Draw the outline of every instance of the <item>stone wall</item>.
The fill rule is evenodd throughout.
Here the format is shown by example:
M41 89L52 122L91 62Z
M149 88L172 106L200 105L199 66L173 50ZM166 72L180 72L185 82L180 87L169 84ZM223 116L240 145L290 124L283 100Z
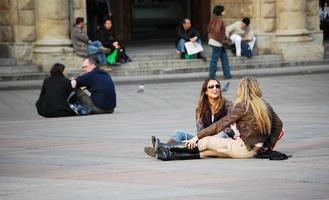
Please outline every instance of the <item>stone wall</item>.
M0 0L0 57L16 57L19 63L28 63L32 61L42 65L46 72L54 62L63 61L65 65L78 67L76 62L81 62L81 58L77 57L70 46L71 42L69 36L70 30L75 18L79 16L86 17L86 0ZM228 25L245 17L250 17L252 21L252 26L257 36L256 48L259 54L275 53L282 54L285 60L310 60L321 59L323 56L322 33L319 29L319 18L317 14L318 4L318 0L211 0L211 13L214 6L219 4L225 6L226 15L224 19L227 26ZM307 51L312 48L311 52Z
M10 4L9 0L2 0L4 1L0 1L0 58L3 57L10 57L10 50L7 44L7 43L12 41L13 39L12 28L10 22Z
M6 55L2 54L3 57L13 57L17 58L18 63L30 63L32 59L32 50L33 46L32 42L36 41L35 25L34 4L34 0L2 0L0 3L0 43L2 47L5 47L5 54Z
M320 21L317 13L318 6L316 0L281 0L276 2L277 4L276 8L277 18L275 37L273 46L276 53L281 53L285 60L315 60L322 59L324 54L324 49L322 43L321 34L322 34L319 30L319 23L316 23L316 20Z
M257 52L260 54L266 54L271 53L282 54L285 60L315 60L323 58L322 33L319 29L318 4L318 0L211 0L212 9L216 5L221 5L225 6L225 15L224 20L227 26L228 25L245 17L251 17L251 26L252 26L257 38L255 47ZM309 49L313 49L310 53Z

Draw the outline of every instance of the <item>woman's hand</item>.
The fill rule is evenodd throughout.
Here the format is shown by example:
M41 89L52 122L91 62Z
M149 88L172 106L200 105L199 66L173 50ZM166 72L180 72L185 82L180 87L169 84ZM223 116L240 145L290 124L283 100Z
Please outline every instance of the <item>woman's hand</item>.
M188 140L185 144L187 147L191 149L196 147L196 143L198 142L199 138L196 136L195 135L192 139Z

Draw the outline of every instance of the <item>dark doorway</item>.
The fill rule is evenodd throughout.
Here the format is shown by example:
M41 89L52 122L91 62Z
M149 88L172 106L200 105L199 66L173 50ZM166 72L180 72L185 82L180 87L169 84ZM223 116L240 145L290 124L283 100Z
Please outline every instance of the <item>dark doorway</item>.
M118 38L125 41L135 40L175 40L176 34L175 30L182 18L186 17L191 18L193 27L200 31L200 32L204 38L207 36L207 32L206 28L210 18L210 0L110 0L112 7L112 18L114 29ZM97 12L98 12L93 3L96 0L87 0L87 20L88 36L93 40L97 27Z
M168 39L175 38L175 29L179 23L180 19L186 17L190 17L191 13L190 10L191 4L191 0L171 0L143 1L137 1L132 1L132 18L131 16L132 24L132 40L158 39Z

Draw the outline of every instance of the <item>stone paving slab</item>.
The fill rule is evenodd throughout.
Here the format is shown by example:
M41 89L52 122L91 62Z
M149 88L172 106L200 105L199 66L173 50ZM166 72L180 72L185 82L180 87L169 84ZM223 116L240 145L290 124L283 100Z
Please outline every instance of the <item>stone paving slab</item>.
M322 65L293 66L292 66L281 66L281 64L272 68L252 68L248 69L232 70L232 74L236 80L243 77L247 75L252 75L256 77L279 76L310 74L329 73L329 65L324 64ZM112 76L113 79L116 85L127 84L154 83L186 82L187 81L201 81L208 77L208 72L201 72L179 73L174 73L172 74L143 75L117 76ZM42 84L43 80L39 79L37 80L27 80L5 81L0 81L0 90L13 90L40 89ZM218 78L222 79L222 71L218 70L217 74Z
M186 82L162 83L145 84L145 93L136 93L137 85L117 85L118 106L114 114L46 119L37 115L34 106L39 90L0 91L0 199L8 200L19 199L122 199L155 199L159 200L170 199L199 199L203 200L226 199L329 199L329 136L328 132L329 124L329 74L316 74L318 75L283 76L259 78L265 99L271 103L283 121L287 134L278 145L277 150L294 155L286 161L275 161L252 159L209 159L165 162L146 156L142 147L150 145L150 136L154 135L165 141L175 129L195 131L194 110L201 85L200 81ZM231 88L224 96L233 100L238 80L231 80Z

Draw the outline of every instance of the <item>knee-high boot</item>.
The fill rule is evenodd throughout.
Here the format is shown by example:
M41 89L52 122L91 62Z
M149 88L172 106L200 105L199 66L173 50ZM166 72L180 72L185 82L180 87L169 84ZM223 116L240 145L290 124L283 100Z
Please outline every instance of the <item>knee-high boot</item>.
M155 145L156 158L157 158L164 161L173 160L179 160L196 159L200 159L200 156L198 148L196 147L192 149L190 149L183 144L184 143L180 144L171 145L160 143L159 139L157 139Z

